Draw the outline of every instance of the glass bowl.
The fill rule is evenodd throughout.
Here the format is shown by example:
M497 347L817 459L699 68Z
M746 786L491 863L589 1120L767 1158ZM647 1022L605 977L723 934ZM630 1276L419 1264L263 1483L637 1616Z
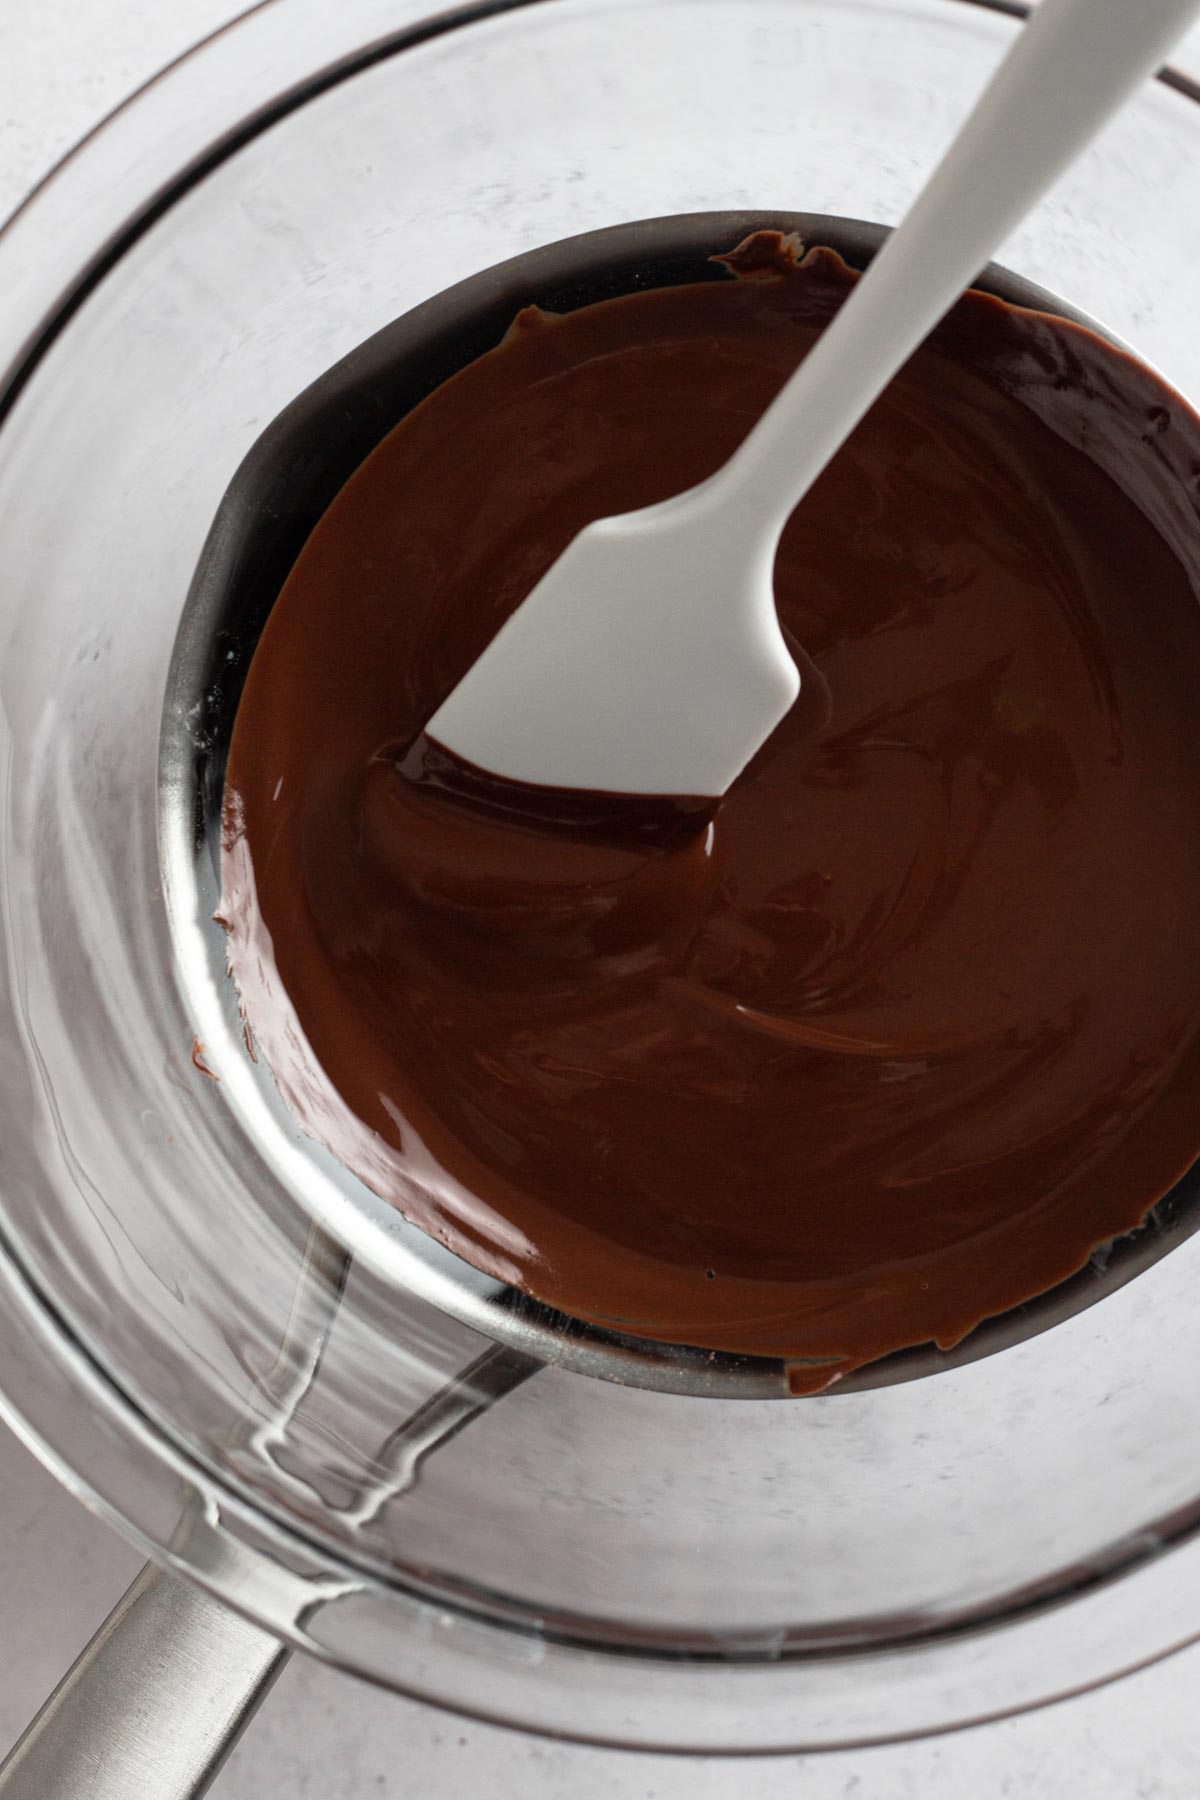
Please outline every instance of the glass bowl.
M1017 8L958 0L529 0L427 16L400 0L268 0L144 89L49 180L0 237L0 362L0 918L0 1377L7 1416L68 1483L156 1556L293 1642L390 1686L489 1718L597 1742L719 1753L833 1747L929 1731L1033 1704L1117 1674L1200 1633L1200 1430L1192 1400L1200 1331L1192 1302L1200 1245L1171 1214L1154 1227L1173 1248L1120 1287L1091 1271L1101 1302L938 1372L790 1401L780 1366L651 1350L542 1315L434 1252L297 1131L246 1054L221 958L197 773L212 748L191 631L231 516L222 496L275 417L357 345L459 282L575 236L676 214L827 215L886 226L899 216L1018 26ZM999 254L1003 268L1096 319L1194 397L1200 385L1190 274L1200 266L1200 110L1187 83L1168 75L1148 87ZM251 520L268 554L277 517L261 499Z

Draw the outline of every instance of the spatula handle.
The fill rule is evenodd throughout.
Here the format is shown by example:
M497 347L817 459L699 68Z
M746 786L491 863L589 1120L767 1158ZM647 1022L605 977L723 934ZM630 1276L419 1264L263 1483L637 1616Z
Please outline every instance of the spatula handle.
M1165 54L1200 10L1200 0L1042 0L922 192L842 308L731 461L708 485L729 510L729 527L753 542L775 541L789 514L887 384L1025 215L1135 88L1158 68Z

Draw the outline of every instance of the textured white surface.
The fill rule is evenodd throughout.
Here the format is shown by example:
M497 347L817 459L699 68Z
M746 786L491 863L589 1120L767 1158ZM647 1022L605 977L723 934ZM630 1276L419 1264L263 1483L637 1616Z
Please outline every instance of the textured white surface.
M223 1800L349 1800L420 1793L427 1800L478 1794L485 1800L618 1800L894 1800L1194 1800L1200 1792L1200 1649L1106 1690L1040 1714L934 1742L854 1755L750 1764L629 1756L553 1745L463 1722L377 1692L308 1662L293 1661L213 1792ZM43 170L133 85L238 9L220 0L42 0L36 9L0 0L0 216L9 210ZM73 1501L0 1427L0 1752L4 1751L137 1569L136 1554ZM1200 32L1183 60L1200 69Z

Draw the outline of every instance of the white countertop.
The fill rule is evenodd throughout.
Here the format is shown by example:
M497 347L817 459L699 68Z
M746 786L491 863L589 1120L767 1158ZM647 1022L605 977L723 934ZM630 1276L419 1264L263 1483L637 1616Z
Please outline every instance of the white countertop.
M752 1763L626 1755L551 1744L467 1722L381 1693L301 1658L293 1660L212 1792L222 1800L354 1800L373 1795L445 1800L469 1793L491 1800L734 1800L987 1800L1195 1800L1200 1793L1199 1647L1103 1691L1027 1717L922 1744L854 1754ZM0 4L0 216L89 125L145 76L240 8L225 0L46 0L36 7ZM0 1427L0 1754L6 1749L139 1567L138 1555L75 1502ZM1199 31L1185 60L1200 69Z

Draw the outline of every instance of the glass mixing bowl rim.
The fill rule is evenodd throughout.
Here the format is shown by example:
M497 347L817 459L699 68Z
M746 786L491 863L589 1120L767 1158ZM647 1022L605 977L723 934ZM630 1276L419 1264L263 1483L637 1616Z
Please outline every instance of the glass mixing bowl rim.
M227 1527L230 1520L247 1521L262 1540L278 1543L285 1555L277 1563L236 1533L227 1540L235 1577L223 1584L205 1558L189 1558L187 1540L162 1542L145 1524L135 1523L103 1489L83 1477L38 1420L20 1410L0 1391L0 1416L71 1492L155 1559L259 1625L334 1666L346 1668L385 1687L483 1722L537 1730L584 1744L679 1754L768 1755L849 1749L921 1738L999 1719L1076 1696L1148 1666L1200 1638L1200 1625L1151 1648L1123 1649L1118 1662L1032 1696L989 1704L976 1700L937 1721L812 1739L802 1735L764 1745L687 1743L665 1733L635 1738L618 1730L554 1726L459 1693L450 1698L422 1668L423 1681L396 1679L312 1638L305 1629L306 1611L288 1601L296 1548L308 1549L303 1533L233 1492L141 1415L86 1349L64 1331L50 1309L7 1256L0 1264L0 1278L43 1342L49 1337L61 1353L55 1370L90 1408L97 1407L131 1444L183 1481L187 1508L199 1500L204 1512ZM1043 1623L1069 1600L1110 1600L1114 1589L1127 1596L1130 1583L1123 1568L1113 1568L1036 1603L948 1632L809 1654L807 1666L836 1664L851 1671L868 1659L879 1665L917 1658L928 1673L927 1663L973 1637L997 1641L991 1627ZM678 1656L653 1664L686 1675L788 1675L799 1659L750 1659L743 1653L731 1658ZM541 1665L549 1675L555 1654L584 1652L590 1663L628 1666L651 1661L644 1651L614 1655L594 1642L576 1646L552 1637L542 1640L549 1660ZM404 1602L406 1614L429 1613L429 1602L365 1571L356 1588ZM1182 1550L1194 1566L1200 1553L1200 1534L1193 1531L1162 1547ZM1162 1571L1164 1555L1145 1553L1144 1545L1131 1573ZM264 1604L263 1566L278 1587L278 1604ZM466 1613L463 1620L478 1638L479 1616ZM19 1350L31 1352L38 1346L21 1336ZM439 1602L441 1618L455 1610ZM246 1596L256 1592L258 1607Z
M310 73L220 136L130 214L84 265L50 305L0 376L0 427L45 353L92 291L153 224L220 165L273 124L331 88L379 62L472 24L539 6L559 5L562 0L466 0L465 4L422 17ZM196 41L136 86L60 155L0 223L0 255L5 252L13 229L25 220L65 174L83 160L92 146L202 51L237 32L257 16L278 8L284 0L256 0L249 6ZM966 6L1014 20L1026 19L1037 0L938 0L948 7ZM1200 105L1200 80L1166 63L1152 79Z
M421 1607L436 1606L503 1633L522 1635L563 1649L637 1657L656 1664L795 1665L906 1651L949 1642L1036 1616L1087 1593L1110 1587L1149 1561L1200 1540L1200 1497L1128 1540L1124 1556L1110 1556L1091 1573L1047 1577L1034 1584L1024 1597L970 1606L936 1624L871 1638L867 1619L842 1640L786 1645L786 1633L748 1626L727 1633L730 1649L653 1645L648 1634L622 1639L616 1631L589 1636L563 1627L548 1626L545 1613L485 1589L474 1605L465 1591L432 1579L428 1592L406 1574L306 1528L304 1521L262 1504L258 1496L203 1460L173 1433L163 1428L113 1376L65 1320L7 1235L0 1220L0 1252L9 1284L20 1289L23 1304L37 1312L90 1388L101 1390L107 1409L118 1413L127 1429L191 1485L222 1507L232 1505L281 1542L337 1561L361 1578ZM1145 1536L1152 1531L1155 1549L1148 1553ZM0 1415L6 1410L6 1396L0 1390ZM769 1637L769 1649L753 1648Z
M35 370L86 299L149 229L187 193L255 137L320 94L373 65L475 23L553 3L549 0L475 0L471 4L417 18L310 72L184 161L172 177L140 200L83 265L58 293L20 343L0 383L0 427ZM644 1644L624 1646L545 1633L529 1622L503 1621L441 1591L436 1604L494 1628L534 1636L553 1647L630 1655L646 1662L776 1667L806 1661L853 1663L857 1659L938 1646L1043 1615L1065 1603L1113 1586L1196 1538L1200 1523L1200 1502L1159 1533L1152 1552L1140 1538L1123 1558L1112 1559L1083 1577L1065 1570L1051 1592L1043 1581L1037 1593L1021 1601L972 1609L958 1620L884 1639L771 1651L755 1658L742 1649L699 1659L694 1651L657 1651ZM308 1533L280 1511L231 1484L146 1413L75 1334L31 1271L19 1247L0 1232L0 1257L49 1341L59 1346L62 1366L72 1365L71 1379L92 1390L110 1417L197 1492L250 1517L261 1534L352 1568L375 1587L427 1608L430 1598L329 1539ZM152 75L91 128L43 177L0 227L0 257L9 252L16 229L27 229L41 203L86 160L93 146L199 53L242 29L258 15L281 11L281 0L258 0ZM104 1511L149 1547L150 1536L124 1519L52 1443L26 1421L10 1396L4 1395L4 1410L34 1449ZM1031 10L1024 0L937 0L1019 20ZM1155 80L1200 104L1200 82L1168 66ZM193 1568L191 1575L228 1600L215 1577ZM1178 1639L1114 1673L1180 1646ZM158 1552L179 1565L181 1558L162 1545ZM999 1711L1018 1710L1037 1702L1021 1701ZM1064 1683L1057 1693L1080 1691L1078 1684ZM1082 1685L1093 1685L1110 1677L1102 1674ZM970 1717L1001 1716L983 1709Z

